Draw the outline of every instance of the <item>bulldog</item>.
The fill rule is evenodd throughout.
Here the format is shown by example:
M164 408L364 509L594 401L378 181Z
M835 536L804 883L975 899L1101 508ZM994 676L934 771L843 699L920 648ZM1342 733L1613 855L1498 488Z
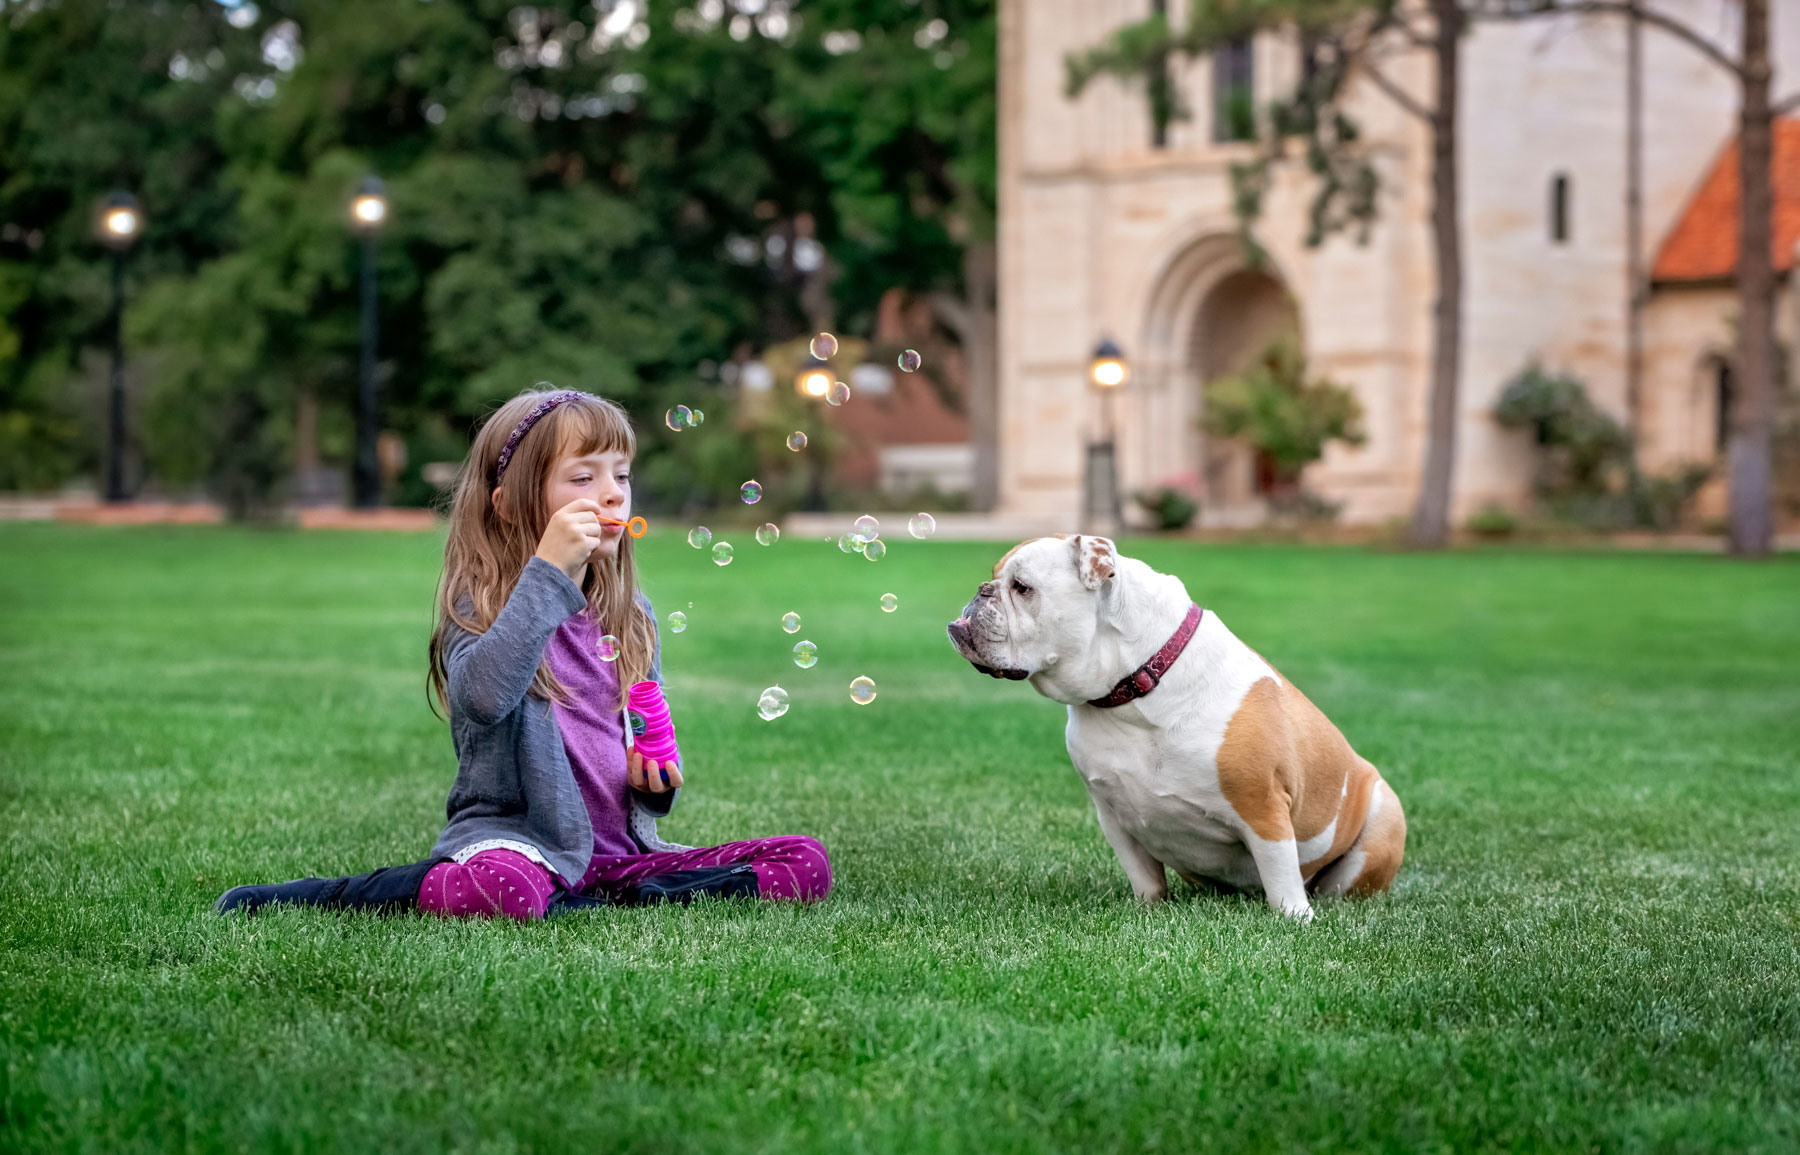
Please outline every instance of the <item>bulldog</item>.
M1103 537L1063 535L1026 541L1005 555L948 631L952 644L977 670L998 678L1029 681L1040 694L1067 705L1066 747L1095 804L1100 827L1140 899L1156 903L1167 896L1166 867L1191 882L1262 893L1277 911L1310 922L1310 895L1371 895L1387 889L1401 864L1407 827L1399 799L1374 766L1357 754L1334 725L1293 685L1211 613L1192 603L1181 581L1117 553L1113 542Z

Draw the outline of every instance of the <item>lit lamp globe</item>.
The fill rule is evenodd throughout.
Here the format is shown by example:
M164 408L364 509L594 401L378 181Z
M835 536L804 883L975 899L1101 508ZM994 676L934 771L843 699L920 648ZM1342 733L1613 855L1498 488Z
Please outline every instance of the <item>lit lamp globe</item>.
M119 251L127 250L135 243L142 229L143 219L141 208L135 198L124 192L115 192L109 196L102 210L99 231L102 241L108 246Z
M379 228L385 221L387 210L383 184L379 178L368 176L362 181L357 196L353 199L351 207L352 216L358 229L370 233Z
M1095 348L1090 368L1090 379L1097 388L1107 391L1121 387L1129 381L1130 367L1121 349L1111 339L1103 339Z
M795 381L796 390L801 396L816 400L825 398L833 385L834 379L829 369L828 363L821 359L809 356L797 375Z

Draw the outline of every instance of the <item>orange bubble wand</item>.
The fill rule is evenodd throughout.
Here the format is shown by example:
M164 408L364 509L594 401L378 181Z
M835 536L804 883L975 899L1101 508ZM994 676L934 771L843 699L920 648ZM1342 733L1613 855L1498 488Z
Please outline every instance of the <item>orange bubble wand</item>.
M628 521L612 518L597 515L599 522L623 526L633 539L642 538L647 532L647 522L642 516L635 516Z

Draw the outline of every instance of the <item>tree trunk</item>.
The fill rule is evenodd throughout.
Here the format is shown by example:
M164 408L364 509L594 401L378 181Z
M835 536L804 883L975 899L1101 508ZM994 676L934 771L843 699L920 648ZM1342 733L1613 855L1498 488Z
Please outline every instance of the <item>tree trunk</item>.
M1740 186L1739 256L1736 277L1740 316L1739 372L1729 444L1730 502L1730 551L1737 556L1762 557L1771 553L1773 535L1771 419L1775 365L1773 318L1772 203L1772 129L1768 27L1768 0L1743 0L1743 85L1740 120L1739 180Z
M1643 79L1642 48L1643 26L1635 4L1627 15L1626 152L1626 207L1627 297L1625 387L1626 422L1631 441L1631 463L1634 470L1639 467L1644 353L1643 315L1647 296L1643 239Z
M969 322L963 341L968 391L966 400L973 456L971 507L978 511L991 511L998 503L999 475L999 429L997 331L996 303L997 245L992 240L968 242L965 252L965 297Z
M1458 167L1459 53L1463 14L1458 0L1431 0L1435 21L1436 99L1432 114L1433 178L1432 222L1438 295L1434 304L1428 434L1421 485L1409 536L1414 547L1441 548L1448 542L1457 417L1462 309L1462 267Z

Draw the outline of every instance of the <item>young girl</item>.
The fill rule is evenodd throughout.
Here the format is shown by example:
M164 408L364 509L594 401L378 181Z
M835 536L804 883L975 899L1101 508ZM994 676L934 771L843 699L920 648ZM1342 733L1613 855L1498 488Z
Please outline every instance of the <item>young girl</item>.
M681 766L646 760L625 745L623 689L638 680L661 681L659 636L649 601L639 592L631 539L622 530L631 515L630 467L636 440L623 409L589 393L524 392L504 406L482 427L460 476L451 512L436 627L430 646L432 692L447 710L460 768L447 805L449 821L427 861L347 878L234 888L218 900L221 913L281 902L352 908L541 919L551 907L704 893L804 900L822 899L832 885L824 847L808 836L776 837L693 850L660 841L654 818L667 814L684 779ZM618 639L616 660L602 660L599 641L609 633Z

